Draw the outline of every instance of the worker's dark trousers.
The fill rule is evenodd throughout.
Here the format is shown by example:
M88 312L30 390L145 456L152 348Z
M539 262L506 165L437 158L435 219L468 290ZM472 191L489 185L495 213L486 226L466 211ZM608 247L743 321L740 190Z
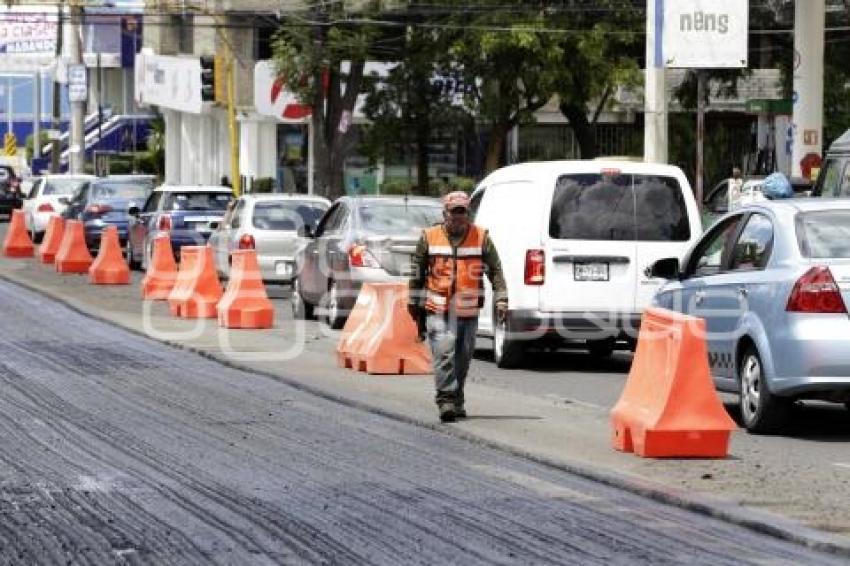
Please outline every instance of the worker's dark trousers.
M471 360L474 353L478 316L461 318L439 314L428 314L426 322L427 334L432 354L435 379L437 403L452 402L462 406L464 402L464 385Z

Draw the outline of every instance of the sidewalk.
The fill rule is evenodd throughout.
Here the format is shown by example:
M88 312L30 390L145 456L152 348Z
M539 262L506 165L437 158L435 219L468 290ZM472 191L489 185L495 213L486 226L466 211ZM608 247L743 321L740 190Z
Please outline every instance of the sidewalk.
M144 303L140 298L140 274L134 272L131 286L99 287L89 285L86 276L60 276L49 266L38 265L35 260L13 260L1 258L0 277L56 299L85 314L236 367L263 374L327 398L496 447L541 461L571 472L791 540L850 557L850 512L843 494L800 513L783 507L790 496L751 493L749 483L736 480L731 471L737 463L736 438L744 432L734 434L731 457L725 460L646 460L614 451L610 446L607 410L576 403L562 403L549 397L524 394L470 382L467 392L469 419L452 425L439 425L435 415L432 376L371 376L335 367L335 335L316 322L300 323L291 319L288 301L274 300L277 311L276 328L266 331L220 330L214 321L193 321L171 318L165 303ZM792 519L741 506L737 502L773 496L761 506L774 509ZM800 523L822 525L825 514L837 519L828 526L839 535L807 527ZM695 477L701 489L691 489Z

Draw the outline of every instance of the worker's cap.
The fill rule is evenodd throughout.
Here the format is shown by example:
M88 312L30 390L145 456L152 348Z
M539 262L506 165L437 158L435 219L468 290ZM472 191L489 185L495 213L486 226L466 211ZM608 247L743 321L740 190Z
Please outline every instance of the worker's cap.
M462 191L456 191L448 194L443 198L443 202L445 210L452 210L458 208L468 209L470 205L470 200L468 195Z

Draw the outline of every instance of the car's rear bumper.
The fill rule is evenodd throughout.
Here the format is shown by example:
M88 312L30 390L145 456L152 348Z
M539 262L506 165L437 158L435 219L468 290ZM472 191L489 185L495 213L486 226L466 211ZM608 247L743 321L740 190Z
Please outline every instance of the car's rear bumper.
M290 257L274 255L266 255L258 254L257 258L262 279L266 282L273 283L286 283L291 282L295 275L295 265L294 258Z
M512 339L529 340L544 338L561 338L566 341L600 340L613 338L618 339L637 339L640 326L641 314L632 312L544 312L537 310L511 310L508 319L508 337Z

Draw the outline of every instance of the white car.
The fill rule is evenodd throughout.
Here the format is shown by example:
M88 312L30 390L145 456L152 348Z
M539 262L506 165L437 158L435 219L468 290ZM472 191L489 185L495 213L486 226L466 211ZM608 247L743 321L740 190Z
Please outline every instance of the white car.
M494 322L490 282L485 283L485 302L479 320L479 334L494 337L494 357L500 368L519 364L528 343L544 340L550 344L579 343L597 356L607 356L624 340L634 343L642 312L663 280L649 277L648 270L659 258L682 257L702 233L701 222L691 187L679 167L632 162L592 160L527 163L498 169L483 180L472 195L471 211L475 223L487 229L500 256L508 291L509 311L506 320Z
M262 277L265 282L284 283L290 282L295 274L294 255L306 240L298 235L298 229L303 226L314 228L331 204L326 198L303 195L269 194L249 195L240 197L232 203L227 213L215 231L211 234L209 242L213 249L218 273L226 277L230 274L230 252L240 249L255 249Z
M50 217L61 215L67 206L69 199L80 187L96 178L89 175L61 175L44 175L37 180L23 203L23 209L27 228L30 232L33 241L37 242L41 240L47 227Z

